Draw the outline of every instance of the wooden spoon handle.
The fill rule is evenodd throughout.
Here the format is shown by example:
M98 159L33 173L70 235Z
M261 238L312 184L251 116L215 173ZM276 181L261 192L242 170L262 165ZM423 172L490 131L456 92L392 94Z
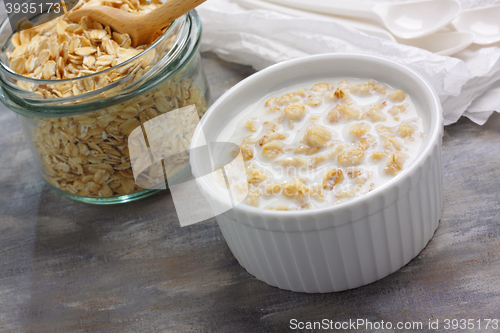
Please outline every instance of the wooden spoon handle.
M69 12L66 17L70 20L77 22L84 16L88 16L93 20L109 26L114 30L120 33L128 33L132 40L132 46L144 45L153 42L156 33L167 26L173 21L207 0L168 0L168 1L146 15L139 15L115 8L107 6L91 6L78 9L78 10Z
M169 0L162 5L146 15L145 14L144 21L149 25L151 31L158 31L165 27L179 17L193 9L207 0Z

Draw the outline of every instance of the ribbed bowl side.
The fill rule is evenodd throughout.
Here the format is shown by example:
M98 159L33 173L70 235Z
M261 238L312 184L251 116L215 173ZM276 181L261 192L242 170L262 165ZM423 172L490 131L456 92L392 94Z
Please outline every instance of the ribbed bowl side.
M409 191L402 191L396 183L392 190L402 193L393 203L375 213L353 222L330 228L299 232L273 231L254 227L238 222L233 214L229 212L219 215L217 220L230 249L239 262L248 272L264 282L280 288L299 292L318 293L339 291L359 287L376 281L396 271L413 259L426 245L432 237L438 225L442 210L443 196L441 143L437 142L423 165L413 173L413 178L421 180L413 182ZM313 213L308 218L308 222L323 225ZM368 212L369 201L358 207ZM290 220L296 219L291 215Z

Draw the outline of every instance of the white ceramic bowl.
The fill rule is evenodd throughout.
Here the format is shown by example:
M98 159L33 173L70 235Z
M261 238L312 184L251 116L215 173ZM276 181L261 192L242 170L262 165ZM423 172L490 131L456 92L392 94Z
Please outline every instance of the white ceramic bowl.
M329 292L346 290L368 284L393 273L413 259L426 245L435 232L441 215L443 195L441 149L441 140L443 132L441 104L433 88L415 72L397 63L373 56L346 54L322 54L283 62L260 71L237 84L214 103L203 118L192 139L192 147L204 144L202 127L207 141L215 141L221 130L236 114L269 93L279 89L315 79L346 77L371 78L409 93L422 119L426 134L418 158L391 181L369 193L341 204L321 209L294 211L275 211L260 209L244 204L237 205L233 210L217 216L217 220L230 249L239 262L248 272L266 283L284 289L302 292ZM220 197L206 180L200 179L197 184L206 197L216 206L220 205ZM194 152L191 157L191 164L195 177L201 176L202 165L207 163L206 158Z

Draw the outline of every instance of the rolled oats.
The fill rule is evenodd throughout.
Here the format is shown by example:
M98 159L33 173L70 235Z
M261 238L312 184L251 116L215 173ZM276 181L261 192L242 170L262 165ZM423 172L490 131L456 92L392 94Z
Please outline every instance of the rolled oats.
M303 180L297 177L296 176L293 180L283 185L283 194L287 197L291 199L297 199L300 201L304 201L309 193L310 193L310 189L308 188Z
M299 121L303 116L305 112L305 107L303 104L299 103L294 103L285 107L284 111L288 118L293 121Z
M254 126L256 126L257 120L255 119L250 119L246 121L245 126L245 127L249 129L250 131L254 132L258 129Z
M326 146L332 135L332 133L328 129L323 126L319 125L312 125L308 126L305 134L303 140L304 143L313 148L321 148Z
M411 140L412 135L415 131L415 128L408 122L402 122L399 126L397 132L401 137L406 138L410 138Z
M270 183L266 183L264 189L264 194L266 195L279 194L282 190L282 185L277 182L268 182Z
M352 135L357 136L361 136L365 134L369 131L371 127L369 124L365 123L358 123L354 124L349 127L349 133Z
M402 102L405 98L406 97L404 93L400 90L396 90L398 91L393 91L388 94L389 101L390 100L394 102Z
M204 114L207 108L204 92L188 77L181 79L182 71L171 80L163 83L151 90L121 103L77 116L58 118L38 118L33 133L34 146L39 153L45 179L55 187L75 195L93 197L107 197L130 194L144 189L135 184L131 167L128 140L132 131L149 120L175 109L194 104L200 117ZM54 84L29 84L19 81L17 85L45 99L69 97L84 94L94 90L104 88L110 84L130 77L121 88L139 80L161 59L167 55L168 47L160 54L156 49L152 49L137 59L115 69L94 76L78 79L87 75L102 72L121 64L144 50L146 46L132 47L130 36L114 32L108 27L84 17L77 23L69 22L62 16L54 20L30 29L15 33L12 38L13 50L8 52L9 64L12 70L28 78L54 80ZM80 2L73 10L89 5L105 5L140 14L155 8L161 2L155 1L151 4L132 0L92 0ZM187 151L190 138L186 135L196 126L198 119L179 119L173 126L178 132L177 140L169 140ZM173 164L169 164L170 172L182 169L187 164L188 156L181 156ZM118 87L100 93L103 98L111 96ZM165 40L166 45L173 45L176 35ZM157 171L152 171L144 177L154 178ZM74 79L74 81L57 83L61 79ZM165 31L158 31L157 36L161 35Z
M265 157L270 158L274 158L278 156L283 150L283 146L282 145L279 141L275 140L265 144L262 149L262 155Z
M337 156L337 159L340 165L345 166L355 166L359 165L363 162L364 158L364 153L361 149L355 148L354 149L350 148L345 148L347 149L343 149Z
M323 179L322 184L323 189L327 189L329 190L333 189L335 185L339 184L344 178L343 173L341 169L332 169L334 170L329 170L325 175Z
M258 206L261 195L261 193L260 189L256 188L253 188L248 192L247 201L248 204L254 206Z

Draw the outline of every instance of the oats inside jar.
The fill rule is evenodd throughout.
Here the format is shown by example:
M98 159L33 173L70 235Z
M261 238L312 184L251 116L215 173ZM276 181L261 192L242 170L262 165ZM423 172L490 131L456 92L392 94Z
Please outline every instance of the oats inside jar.
M106 107L101 106L89 108L88 112L72 116L43 118L24 118L26 131L38 156L43 177L56 188L73 195L84 197L106 198L131 194L145 190L135 183L131 165L128 141L131 132L157 116L182 107L195 104L199 118L206 112L207 106L205 83L199 78L203 76L197 48L192 51L197 53L195 57L179 66L179 71L170 77L163 73L164 79L158 79L155 75L168 66L164 60L171 56L169 52L183 32L181 25L171 24L175 29L165 33L167 28L157 32L158 43L152 46L144 45L134 48L128 35L119 33L85 16L78 22L72 22L62 16L31 29L30 21L21 21L20 25L26 29L14 34L11 38L13 49L6 50L10 69L30 79L50 81L41 83L19 80L15 82L22 90L32 92L39 100L55 100L54 105L63 100L59 106L83 104L92 102L92 93L96 94L95 100L101 101L127 92L125 88L135 83L143 89L140 94L133 94L132 88L128 91L130 98L121 98L119 103L105 103ZM105 5L140 15L155 9L162 1L124 0L81 0L74 9L84 6ZM179 143L187 146L193 128L199 121L198 117L178 117L170 133L178 139L170 141L172 145ZM165 166L165 173L175 173L188 165L188 154ZM157 176L151 172L145 176L153 179ZM148 80L155 83L148 85Z
M375 190L398 175L417 158L424 136L423 125L416 106L411 99L411 91L404 91L370 79L351 79L327 79L320 81L308 82L271 93L257 103L245 109L223 129L216 141L237 143L242 150L247 172L248 194L244 202L249 205L272 210L296 210L320 208L344 202ZM241 181L231 174L226 174L230 185L237 184ZM226 187L224 183L218 182L220 187Z

